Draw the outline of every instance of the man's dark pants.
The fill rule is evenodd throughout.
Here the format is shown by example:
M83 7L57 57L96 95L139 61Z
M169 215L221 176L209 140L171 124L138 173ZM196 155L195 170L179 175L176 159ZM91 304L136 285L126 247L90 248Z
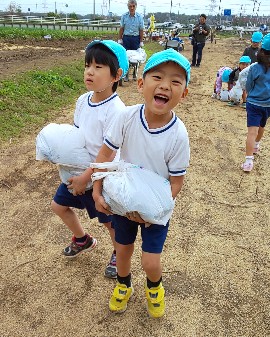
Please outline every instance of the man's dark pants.
M196 43L196 41L193 46L193 50L192 63L193 66L200 66L200 65L202 58L202 51L205 45L205 42ZM197 57L197 63L196 60L196 55Z
M140 46L140 36L134 36L124 35L123 38L123 45L126 50L137 50Z

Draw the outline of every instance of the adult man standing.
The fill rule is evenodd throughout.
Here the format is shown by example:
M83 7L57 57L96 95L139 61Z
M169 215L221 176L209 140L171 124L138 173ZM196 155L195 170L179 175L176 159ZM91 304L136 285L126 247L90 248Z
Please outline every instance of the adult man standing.
M128 12L123 14L121 17L118 43L122 44L126 50L136 50L140 47L143 47L144 22L143 18L140 14L136 12L137 4L137 0L128 0ZM128 76L124 79L128 81ZM133 73L133 78L135 75Z
M191 66L194 66L199 67L201 63L202 57L202 51L205 45L206 37L209 35L210 31L210 26L206 24L206 20L207 18L205 14L201 14L199 19L199 23L194 26L193 31L193 50L192 61Z

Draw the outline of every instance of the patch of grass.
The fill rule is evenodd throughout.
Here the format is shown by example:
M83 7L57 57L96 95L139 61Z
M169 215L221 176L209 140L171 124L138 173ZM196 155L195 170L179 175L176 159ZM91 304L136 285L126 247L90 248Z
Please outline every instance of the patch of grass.
M82 59L82 62L73 63L72 66L69 65L47 71L34 71L28 72L17 78L0 82L0 111L0 135L2 141L19 136L32 130L38 126L43 125L57 113L57 110L75 102L76 98L85 91L84 84L82 78L84 64Z
M100 31L78 30L58 30L48 29L26 28L19 28L5 27L0 29L0 39L13 40L17 39L32 40L39 40L44 39L44 35L51 35L51 39L60 40L68 40L68 39L72 40L81 38L82 39L86 38L91 39L98 37L107 36L116 36L116 31Z
M84 62L83 59L79 62L74 62L64 66L54 68L47 71L31 71L15 77L9 80L0 81L0 140L5 141L11 138L17 138L26 133L30 133L35 129L44 125L55 116L59 110L69 105L74 104L79 95L86 91L83 81ZM145 44L145 50L148 57L154 53L163 49L157 42L150 42Z
M164 47L162 47L159 43L155 42L147 42L144 47L144 49L147 55L147 59L154 53L160 51L164 49Z

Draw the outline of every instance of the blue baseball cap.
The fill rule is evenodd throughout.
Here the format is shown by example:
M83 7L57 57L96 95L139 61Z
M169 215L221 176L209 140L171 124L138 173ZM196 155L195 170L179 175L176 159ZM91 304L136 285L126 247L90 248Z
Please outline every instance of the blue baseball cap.
M144 74L153 68L161 64L166 62L171 61L176 63L185 70L186 74L186 86L188 85L190 78L190 64L188 60L181 54L175 50L171 48L164 50L156 53L151 56L146 63L144 68L143 73Z
M93 41L87 45L86 49L90 49L91 48L95 45L99 44L103 44L105 46L114 53L117 58L119 65L123 72L121 78L124 78L126 73L128 72L129 66L128 56L127 55L126 50L123 46L116 42L112 40L95 40Z
M239 63L251 63L251 58L248 56L244 56L240 57Z
M256 43L260 43L262 40L263 36L262 32L258 31L257 31L253 33L251 39L252 42Z
M229 76L232 71L231 69L225 69L222 74L222 82L228 83L229 81Z
M262 41L262 43L261 47L266 50L269 51L270 51L270 33L266 34L268 35L265 35Z

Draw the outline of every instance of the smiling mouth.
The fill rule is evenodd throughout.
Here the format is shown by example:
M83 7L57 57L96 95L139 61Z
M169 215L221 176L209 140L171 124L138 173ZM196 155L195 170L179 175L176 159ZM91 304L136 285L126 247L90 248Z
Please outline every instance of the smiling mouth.
M159 104L166 104L169 100L166 96L160 95L155 95L154 98L156 103Z

